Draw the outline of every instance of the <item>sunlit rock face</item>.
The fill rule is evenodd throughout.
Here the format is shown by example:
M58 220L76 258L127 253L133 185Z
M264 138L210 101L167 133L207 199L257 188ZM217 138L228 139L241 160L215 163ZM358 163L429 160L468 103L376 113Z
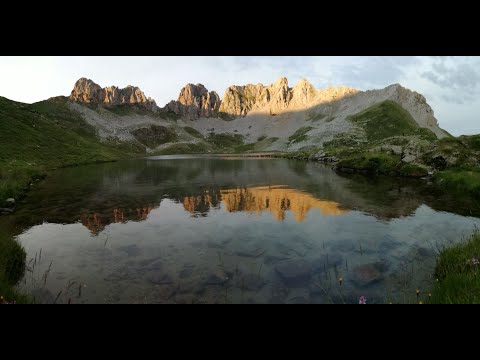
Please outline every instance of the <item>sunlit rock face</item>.
M249 113L262 113L272 115L277 115L289 111L294 111L303 110L316 105L329 102L357 94L358 90L346 87L328 88L324 90L317 90L311 83L304 79L300 80L292 89L288 85L288 81L285 77L281 77L274 83L268 86L261 84L254 85L250 84L243 86L231 86L225 91L219 111L236 116L245 116Z
M220 96L214 91L209 92L204 85L200 84L195 85L193 84L187 84L181 91L177 100L176 101L172 101L166 105L166 109L174 112L186 118L194 120L200 117L209 117L218 115L220 104Z
M71 101L90 104L107 106L124 105L136 105L151 110L155 110L157 107L154 100L146 96L138 87L130 86L130 85L123 89L113 86L103 88L91 80L85 78L81 78L76 82L69 98Z

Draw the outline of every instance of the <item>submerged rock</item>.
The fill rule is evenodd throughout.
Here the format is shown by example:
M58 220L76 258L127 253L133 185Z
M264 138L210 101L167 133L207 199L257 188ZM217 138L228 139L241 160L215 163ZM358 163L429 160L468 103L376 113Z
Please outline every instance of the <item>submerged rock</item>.
M379 262L365 264L357 266L353 269L353 274L352 281L358 286L368 286L376 283L382 281L384 277L383 273L388 270L388 266L385 262L381 261Z
M285 256L278 256L272 255L268 255L264 257L264 263L267 265L275 264L279 262L284 261L289 259L289 257Z
M258 249L240 249L234 252L235 255L243 257L247 257L256 258L264 254L265 252L266 251L260 248L256 248Z
M297 286L303 284L307 284L310 278L311 271L311 267L310 263L304 260L291 260L278 263L275 267L276 272L287 286Z
M255 274L249 274L245 276L240 280L240 285L244 290L257 291L261 290L265 284L265 282L263 278Z
M286 300L286 303L291 304L306 304L310 303L310 293L309 289L305 288L293 288L295 289L291 289Z
M194 271L194 265L185 265L183 269L179 272L179 277L182 279L187 278L192 276Z
M147 274L146 279L150 282L157 285L166 285L173 284L173 280L171 276L168 274L150 273L152 274Z
M208 285L222 285L228 281L229 279L227 275L225 273L221 272L219 273L212 273L208 275L205 281L205 284Z
M52 293L52 292L47 289L43 288L39 288L32 290L30 294L33 298L35 304L51 304L55 303L55 297Z
M311 263L311 269L312 273L320 273L325 271L333 267L342 265L344 260L342 256L337 253L333 253L335 254L331 254L323 255L318 258L313 260Z
M141 250L137 245L133 244L134 245L131 245L119 247L119 250L126 252L129 257L132 256L137 256L140 254Z
M166 286L162 286L155 289L154 298L156 301L154 302L163 303L169 300L175 295L176 295L176 290L177 290L175 286L166 284Z

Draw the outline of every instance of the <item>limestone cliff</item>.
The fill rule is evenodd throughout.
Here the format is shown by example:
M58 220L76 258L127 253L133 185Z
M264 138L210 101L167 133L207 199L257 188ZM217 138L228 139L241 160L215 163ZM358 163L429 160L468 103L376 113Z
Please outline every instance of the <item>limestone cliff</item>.
M172 101L166 105L166 109L174 112L189 119L195 119L201 117L217 116L220 105L220 98L216 92L210 92L201 84L193 85L195 84L187 84L181 91L177 100L178 101Z
M227 89L225 93L219 111L236 116L246 116L249 112L269 114L273 116L287 111L293 111L304 110L313 106L356 94L356 90L347 87L331 88L324 90L317 90L311 83L304 79L300 80L293 89L288 87L288 80L284 77L282 77L268 87L261 84L256 85L236 86L232 86Z
M80 78L75 84L69 98L71 101L99 105L108 107L111 106L127 104L140 106L150 110L155 110L157 107L154 100L146 97L144 93L137 87L131 86L130 85L123 89L115 86L111 86L103 88L91 80L84 78Z

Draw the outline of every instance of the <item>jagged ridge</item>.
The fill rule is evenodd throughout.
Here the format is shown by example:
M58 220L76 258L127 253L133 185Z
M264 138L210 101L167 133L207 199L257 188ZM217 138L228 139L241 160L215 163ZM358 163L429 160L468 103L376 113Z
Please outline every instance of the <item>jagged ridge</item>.
M217 116L221 103L220 98L215 91L210 92L201 84L193 85L195 84L187 84L181 91L177 100L173 100L165 106L165 109L172 111L184 117L191 119L195 119L201 117Z
M138 105L153 111L157 108L155 101L148 97L137 87L129 85L125 88L119 88L115 86L111 86L103 88L91 80L86 78L80 78L76 83L69 97L70 100L76 102L107 106L124 105L122 104L134 105Z
M311 83L304 79L300 80L292 89L288 85L288 79L282 77L269 86L248 84L243 86L234 85L227 88L221 101L216 92L210 92L201 84L188 84L181 91L177 101L171 101L165 108L192 121L200 118L219 117L224 113L232 117L244 117L248 115L267 115L274 116L290 112L304 112L308 110L312 113L316 113L320 106L332 105L331 114L335 117L343 118L386 100L392 100L400 105L411 114L415 121L420 127L427 128L434 132L438 138L448 135L438 127L438 123L431 108L426 102L425 97L418 93L405 88L398 84L394 84L380 90L372 90L364 92L348 87L332 87L322 90L316 89ZM333 109L335 104L343 105L340 109Z

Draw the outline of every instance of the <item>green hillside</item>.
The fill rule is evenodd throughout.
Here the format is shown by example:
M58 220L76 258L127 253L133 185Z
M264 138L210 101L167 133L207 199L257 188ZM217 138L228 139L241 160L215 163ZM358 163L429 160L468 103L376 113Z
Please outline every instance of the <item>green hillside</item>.
M395 136L404 136L417 135L426 140L434 141L438 138L429 130L424 128L420 128L408 111L393 101L387 100L379 104L372 106L361 112L350 117L350 120L360 126L365 130L368 142L372 142Z
M87 163L113 160L129 156L133 153L143 152L144 149L129 144L101 143L96 136L94 128L86 123L79 114L69 109L64 101L58 100L54 101L50 100L29 105L16 102L0 97L0 208L7 197L17 197L22 190L32 177L39 176L52 168Z

